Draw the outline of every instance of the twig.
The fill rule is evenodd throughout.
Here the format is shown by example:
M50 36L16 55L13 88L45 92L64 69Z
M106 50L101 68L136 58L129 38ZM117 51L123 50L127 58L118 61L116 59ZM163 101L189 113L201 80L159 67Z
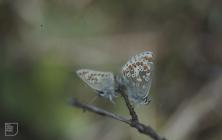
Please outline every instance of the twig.
M127 95L122 91L119 91L119 92L124 99L126 105L128 109L131 116L131 120L135 122L139 122L138 117L135 111L134 110L133 106L131 105Z
M96 107L92 105L84 104L73 98L70 100L70 104L75 107L82 108L85 112L85 110L88 111L95 113L99 115L109 117L116 120L123 122L131 126L132 127L136 128L139 132L148 136L149 136L155 140L166 140L166 139L161 137L149 126L147 126L143 124L138 121L138 118L132 106L129 101L127 96L123 96L125 101L126 101L127 106L127 108L129 104L130 106L130 112L132 119L128 119L122 116L120 116L116 114L109 112L100 108ZM134 118L133 120L133 115L135 115ZM127 97L126 99L124 98Z
M116 114L112 113L100 108L96 107L92 105L86 104L84 104L73 98L70 101L70 103L71 105L76 107L81 108L85 111L88 111L93 112L102 116L110 117L111 118L128 124L132 123L130 121L130 120L122 116L120 116Z
M128 96L129 95L125 94L125 87L119 87L118 91L124 99L126 105L128 109L131 116L131 122L130 126L136 128L139 132L149 136L155 140L165 140L167 139L163 138L156 133L158 132L156 132L149 126L143 125L145 124L140 123L137 115L133 107L130 103L129 98L128 100Z

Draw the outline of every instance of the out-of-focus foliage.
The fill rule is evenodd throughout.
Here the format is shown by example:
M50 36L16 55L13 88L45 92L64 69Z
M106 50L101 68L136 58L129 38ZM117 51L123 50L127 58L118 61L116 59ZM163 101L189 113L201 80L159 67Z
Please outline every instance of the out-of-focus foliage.
M29 139L40 139L47 140L54 139L77 140L123 140L148 139L136 131L121 123L70 107L67 103L67 99L73 96L84 102L89 102L96 94L80 80L76 77L75 70L82 68L87 68L105 71L111 71L118 74L122 66L130 56L145 50L153 51L155 55L155 76L151 91L152 101L149 106L137 106L136 110L142 121L152 126L161 134L172 140L215 140L222 139L222 115L220 109L222 101L221 79L222 73L222 2L207 0L136 0L53 0L0 0L0 122L0 139L6 140L9 138L4 136L4 122L19 122L19 135L13 138L20 140ZM93 104L119 114L128 115L122 99L117 99L116 105L99 98Z

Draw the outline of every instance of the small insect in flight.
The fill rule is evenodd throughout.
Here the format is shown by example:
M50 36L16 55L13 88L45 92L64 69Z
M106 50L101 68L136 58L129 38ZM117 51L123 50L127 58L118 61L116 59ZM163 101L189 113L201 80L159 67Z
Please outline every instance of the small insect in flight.
M123 66L120 74L116 76L114 76L114 74L110 72L104 72L86 69L81 69L77 71L77 75L89 86L96 91L98 95L105 98L110 100L112 103L114 98L118 96L116 89L120 84L124 86L129 99L132 104L147 104L150 100L148 94L149 96L149 91L151 86L154 67L153 60L153 56L152 52L148 51L146 51L138 54L130 58L127 63Z

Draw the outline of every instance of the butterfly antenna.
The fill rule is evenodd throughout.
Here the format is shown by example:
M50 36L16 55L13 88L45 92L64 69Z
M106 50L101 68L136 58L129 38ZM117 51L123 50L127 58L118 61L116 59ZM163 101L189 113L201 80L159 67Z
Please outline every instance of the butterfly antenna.
M89 100L88 100L87 104L92 104L98 97L96 94L94 97Z

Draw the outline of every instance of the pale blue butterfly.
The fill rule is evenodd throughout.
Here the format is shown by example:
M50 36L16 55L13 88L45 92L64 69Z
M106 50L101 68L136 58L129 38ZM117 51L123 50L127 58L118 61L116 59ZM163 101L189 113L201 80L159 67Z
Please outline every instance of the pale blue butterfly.
M92 70L86 69L81 69L77 71L78 76L88 85L92 88L97 91L98 95L105 98L111 100L109 101L113 101L113 97L116 97L117 95L117 93L115 91L115 82L113 73L109 72L104 72Z
M136 104L147 104L150 100L148 97L148 96L152 81L152 77L154 68L153 60L153 56L152 52L148 51L144 51L146 52L139 53L139 54L132 57L129 60L122 68L121 77L119 81L121 81L119 83L123 84L126 88L126 92L128 96L131 103Z

